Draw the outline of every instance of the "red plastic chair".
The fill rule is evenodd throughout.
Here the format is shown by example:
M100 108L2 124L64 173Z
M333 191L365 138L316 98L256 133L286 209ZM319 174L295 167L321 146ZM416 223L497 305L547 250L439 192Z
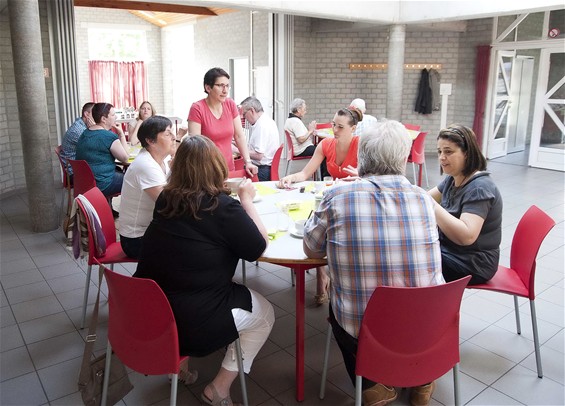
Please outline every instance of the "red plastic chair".
M280 180L279 173L280 162L282 154L284 148L284 144L281 144L281 145L276 151L273 157L272 163L271 166L271 171L270 173L271 181L276 181Z
M68 164L62 159L61 154L61 145L59 145L54 150L58 158L59 162L61 166L62 174L62 184L63 188L67 190L67 218L70 214L72 203L72 196L71 191L73 188L73 184L71 180L70 175L68 171ZM62 200L65 198L63 196Z
M420 131L421 127L420 125L406 124L402 124L404 125L406 129L414 131Z
M317 123L316 125L316 129L321 129L332 128L332 123L330 122L326 123Z
M547 235L555 225L555 221L534 204L528 209L519 222L513 237L510 256L510 268L500 265L494 277L486 283L467 286L471 289L489 290L514 296L514 300L517 334L521 334L520 318L518 304L518 296L528 298L530 302L531 317L538 377L542 379L543 375L535 307L535 281L536 259L540 246Z
M285 170L285 176L287 175L289 166L291 161L298 160L303 160L308 159L308 160L312 157L310 156L294 156L294 151L293 147L292 138L289 132L285 130L285 134L287 146L287 164Z
M362 377L390 386L411 387L422 385L434 381L453 368L455 405L459 405L458 364L460 360L459 351L459 318L460 306L464 289L471 277L467 277L441 285L425 287L390 287L380 286L375 289L367 305L360 329L356 359L356 405L361 405L362 391L361 385ZM320 393L320 399L324 398L331 331L329 326Z
M73 181L74 191L75 197L80 194L84 194L91 189L96 186L96 182L92 171L86 160L69 160L69 164L70 164L73 170Z
M113 264L118 263L137 262L137 259L130 258L123 252L120 241L116 241L116 231L114 219L106 198L97 187L93 187L88 191L83 194L93 207L97 213L100 220L100 225L106 241L106 252L100 256L97 255L93 234L93 226L90 222L85 208L80 200L76 200L79 208L82 212L87 224L88 232L89 251L88 256L88 264L83 302L81 325L81 329L84 328L87 307L92 265L97 263L108 264L113 268ZM75 178L77 174L75 171Z
M157 283L151 279L137 278L119 274L102 266L108 286L109 317L108 322L108 342L106 354L106 372L110 367L112 350L126 366L144 375L152 375L173 374L171 385L170 405L176 405L177 385L180 362L187 358L179 356L178 334L175 318L167 298ZM240 380L244 404L248 405L247 394L241 349L239 339L235 342ZM109 374L105 374L104 379L102 398L105 402L108 386Z
M239 170L229 171L229 178L242 178L244 177L252 180L252 182L258 182L259 180L257 176L258 175L249 176L249 175L245 169L241 169Z
M422 173L425 169L426 182L426 186L429 187L428 177L425 162L425 139L427 135L427 132L420 132L415 140L413 141L411 151L407 162L412 163L413 165L413 174L417 185L421 187L422 183ZM419 165L418 175L417 179L416 176L415 165Z
M237 170L243 170L244 168L245 163L242 157L239 157L234 159L234 169Z

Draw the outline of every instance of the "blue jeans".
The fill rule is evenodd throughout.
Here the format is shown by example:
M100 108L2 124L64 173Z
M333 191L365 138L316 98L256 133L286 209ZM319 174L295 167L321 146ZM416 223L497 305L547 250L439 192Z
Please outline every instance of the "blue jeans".
M271 179L271 166L267 165L258 165L258 177L259 181L270 181Z
M110 197L119 193L121 193L121 190L123 182L124 175L123 172L115 171L110 185L101 192L107 197Z

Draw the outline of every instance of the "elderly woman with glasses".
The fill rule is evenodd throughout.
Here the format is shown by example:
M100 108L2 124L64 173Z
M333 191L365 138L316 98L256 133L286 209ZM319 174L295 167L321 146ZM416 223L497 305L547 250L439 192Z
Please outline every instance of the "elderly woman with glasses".
M153 211L157 198L163 189L170 171L169 167L170 159L175 153L177 143L171 129L172 123L168 118L161 116L152 116L143 121L138 130L138 136L143 148L129 167L124 177L121 195L120 210L120 239L123 250L130 258L139 258L142 242L142 238L153 217Z
M228 97L230 85L229 81L230 77L226 71L217 67L209 70L204 77L204 90L208 97L192 104L188 118L188 135L204 135L212 140L220 150L226 161L229 171L235 170L232 149L232 139L245 162L245 167L249 175L256 175L259 169L252 163L249 153L237 106L233 100Z
M327 170L333 178L345 178L349 176L357 176L357 157L359 136L353 136L357 123L362 120L363 116L362 112L358 108L352 107L339 109L334 116L332 122L334 137L324 139L316 148L314 154L302 171L282 178L279 182L278 187L283 188L289 188L292 183L304 181L312 176L325 159L326 160ZM316 272L317 280L316 294L314 298L316 305L321 305L329 301L328 293L329 281L325 267L319 267Z
M76 159L87 161L94 175L96 181L96 185L102 192L105 196L110 197L120 192L122 187L124 173L116 170L115 159L123 163L127 163L129 157L126 139L123 131L121 125L116 123L116 117L115 110L112 104L106 103L96 103L92 109L92 115L95 125L91 126L84 131L77 142Z
M441 172L449 175L437 186L428 192L436 200L435 212L440 234L443 276L447 282L470 275L472 278L469 284L479 284L490 280L494 275L498 267L501 236L501 223L503 204L501 195L486 169L486 160L481 151L473 131L465 126L454 124L440 131L437 140L437 149Z
M203 388L201 398L204 403L212 405L231 405L230 388L238 373L237 361L233 356L232 343L239 337L244 356L243 365L245 372L249 372L255 357L267 339L275 319L272 305L260 294L232 280L239 260L255 261L267 247L268 239L267 232L252 201L256 192L250 180L243 181L238 188L240 202L230 197L230 191L224 183L229 174L225 161L217 147L207 137L196 135L182 140L175 155L169 181L157 199L153 219L144 235L140 261L134 276L153 279L162 288L170 303L175 316L178 331L180 354L199 357L208 355L229 345L219 371L214 379Z

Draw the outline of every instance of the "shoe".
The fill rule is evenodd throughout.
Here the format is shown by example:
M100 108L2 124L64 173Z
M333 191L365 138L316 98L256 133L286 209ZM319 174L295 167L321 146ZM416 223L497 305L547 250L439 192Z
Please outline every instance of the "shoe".
M326 293L321 293L323 294L318 294L314 296L315 304L318 306L322 305L329 302L329 295Z
M186 386L194 384L197 381L198 377L198 371L196 370L192 370L186 371L181 369L179 372L178 377L178 381ZM172 374L169 374L169 380L170 382L172 378Z
M213 398L211 399L206 396L204 390L200 396L202 401L209 405L216 406L235 406L241 404L234 404L229 394L226 398L221 399L214 385L211 383L207 385L209 386L213 394Z
M433 380L431 383L424 385L413 387L411 388L410 401L411 406L427 406L430 402L433 392L435 388L435 383Z
M383 406L392 402L397 399L398 395L395 388L378 383L372 387L363 391L362 393L363 401L363 406Z

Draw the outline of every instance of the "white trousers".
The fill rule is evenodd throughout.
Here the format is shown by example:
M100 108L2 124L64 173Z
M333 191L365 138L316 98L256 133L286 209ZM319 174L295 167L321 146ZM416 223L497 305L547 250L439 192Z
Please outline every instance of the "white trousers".
M245 373L249 373L252 364L255 357L260 350L267 339L273 326L275 318L273 307L262 295L250 289L252 301L252 312L237 308L232 310L234 321L239 334L240 341L243 357L243 364ZM222 363L222 367L229 371L238 371L237 359L234 343L228 346L226 354Z

